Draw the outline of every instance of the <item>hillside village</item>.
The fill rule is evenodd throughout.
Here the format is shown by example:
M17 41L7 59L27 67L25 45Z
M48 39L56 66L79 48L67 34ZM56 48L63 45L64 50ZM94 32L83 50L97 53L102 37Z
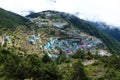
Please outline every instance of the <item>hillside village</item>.
M2 25L0 25L0 76L0 80L120 80L120 55L119 57L120 49L120 43L115 40L115 39L104 33L100 31L96 28L89 22L85 20L80 19L73 15L67 13L54 11L51 11L47 10L49 11L45 11L38 13L33 13L25 17L20 16L13 13L10 13L5 11L6 15L0 15L0 21Z
M89 51L93 54L95 54L97 50L98 52L98 54L102 56L110 56L110 54L107 50L105 46L101 40L93 36L89 36L89 35L81 31L74 28L70 29L69 23L60 19L49 19L50 14L46 13L44 14L47 14L47 18L43 18L39 17L35 18L27 18L32 22L27 24L28 25L32 23L34 23L35 27L32 29L31 33L20 30L22 31L18 31L12 33L14 34L7 34L4 36L0 36L0 40L1 46L4 46L9 49L12 49L13 46L19 53L23 54L28 53L32 54L35 53L39 55L41 55L40 53L44 52L43 51L47 52L50 57L54 56L57 57L57 55L61 52L59 51L63 51L68 54L73 54L79 49L86 51L86 52ZM41 30L36 32L36 28L38 28L37 30ZM52 52L53 54L50 53Z

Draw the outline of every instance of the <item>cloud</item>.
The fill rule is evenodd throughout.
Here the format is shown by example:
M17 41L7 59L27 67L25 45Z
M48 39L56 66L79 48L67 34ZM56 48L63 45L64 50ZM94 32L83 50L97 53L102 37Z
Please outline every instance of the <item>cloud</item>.
M28 14L30 10L32 11L39 12L45 10L54 10L66 12L70 13L75 14L81 18L85 19L100 20L104 21L110 24L116 25L120 25L119 20L120 22L120 12L119 7L120 7L119 3L120 5L120 0L0 0L0 7L4 8L4 9L12 11L22 15L24 15ZM76 14L76 13L80 13L81 14Z
M77 12L75 12L74 15L79 16L80 15L79 11Z

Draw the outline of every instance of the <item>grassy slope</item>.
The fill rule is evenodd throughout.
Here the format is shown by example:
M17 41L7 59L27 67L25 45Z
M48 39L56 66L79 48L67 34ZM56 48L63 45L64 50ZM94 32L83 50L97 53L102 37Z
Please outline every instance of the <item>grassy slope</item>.
M0 28L4 28L2 27L7 28L13 28L19 25L24 25L24 23L28 21L28 20L23 17L19 15L5 10L1 8L0 9Z

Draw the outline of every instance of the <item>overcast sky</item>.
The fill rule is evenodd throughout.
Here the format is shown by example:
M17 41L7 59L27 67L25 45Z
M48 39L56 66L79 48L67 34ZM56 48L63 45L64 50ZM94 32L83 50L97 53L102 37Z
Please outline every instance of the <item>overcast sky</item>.
M120 26L120 0L0 0L0 7L4 8L5 9L22 15L26 15L28 12L29 11L33 11L38 12L46 10L54 10L66 12L70 13L75 14L81 18L85 19L94 20L94 21L97 20L107 22L109 24Z

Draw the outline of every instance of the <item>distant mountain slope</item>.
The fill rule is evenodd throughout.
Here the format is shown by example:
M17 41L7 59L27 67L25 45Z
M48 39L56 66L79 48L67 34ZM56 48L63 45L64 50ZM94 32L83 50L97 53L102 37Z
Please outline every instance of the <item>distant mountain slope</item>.
M120 54L120 43L116 40L108 35L102 32L95 27L95 25L91 24L92 23L81 19L80 19L77 17L73 15L71 15L67 13L54 11L44 11L40 13L33 13L27 16L28 17L35 18L40 17L45 18L46 14L45 16L46 13L48 17L49 15L49 18L56 18L54 19L60 18L67 21L69 23L76 28L80 29L80 30L89 34L92 36L94 36L102 40L111 52L111 53L116 54Z
M0 28L4 28L2 27L6 28L10 28L8 29L13 28L19 25L24 25L24 22L25 24L28 20L25 18L19 15L5 10L1 8L0 9Z
M95 27L108 34L120 42L120 29L113 26L108 25L102 22L93 22L93 25L95 25Z

